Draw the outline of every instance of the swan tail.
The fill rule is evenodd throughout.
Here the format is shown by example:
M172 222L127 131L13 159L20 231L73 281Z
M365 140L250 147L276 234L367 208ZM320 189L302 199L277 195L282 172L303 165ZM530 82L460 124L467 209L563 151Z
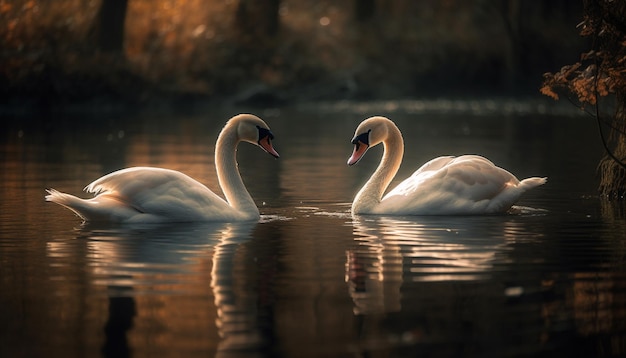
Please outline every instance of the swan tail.
M125 217L129 217L138 211L123 207L118 200L110 199L105 196L96 197L91 199L83 199L70 194L60 192L54 189L47 189L48 195L45 196L46 201L53 202L62 206L70 210L85 221L119 221Z
M46 201L55 203L65 207L73 212L84 220L88 220L88 214L91 208L88 201L77 197L70 194L63 193L58 191L54 189L46 189L48 195L44 196Z
M521 181L515 186L509 186L507 190L502 191L498 196L494 198L489 202L485 212L490 213L500 213L509 210L526 191L545 184L547 181L547 177L530 177L532 178L527 178Z
M106 193L98 195L90 199L84 199L52 189L47 189L48 195L45 196L46 201L53 202L65 207L73 212L85 221L100 222L131 222L134 220L139 220L143 222L153 222L158 217L146 213L138 207L130 205L122 200L118 197L106 194Z
M526 191L544 184L547 182L547 177L530 177L532 178L527 178L521 181L517 186L525 191Z

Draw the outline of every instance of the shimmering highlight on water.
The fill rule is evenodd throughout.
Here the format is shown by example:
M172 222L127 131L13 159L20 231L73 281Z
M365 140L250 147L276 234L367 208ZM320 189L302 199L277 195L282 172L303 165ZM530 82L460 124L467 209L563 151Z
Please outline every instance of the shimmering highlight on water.
M534 101L506 100L426 100L422 101L334 102L258 112L272 127L280 160L272 160L252 146L242 145L237 153L241 174L263 215L258 223L193 224L133 227L84 226L70 211L43 201L44 188L53 187L79 195L86 184L106 173L131 165L152 165L182 170L220 194L213 166L213 143L230 110L219 109L200 115L142 115L119 119L83 116L79 118L20 118L1 133L0 192L0 315L0 355L65 357L118 356L274 356L297 357L392 356L396 357L433 356L626 356L626 264L626 227L620 202L606 202L595 196L596 164L602 154L592 121ZM461 217L383 217L350 215L350 200L378 164L380 153L375 147L356 167L345 166L354 129L364 117L376 114L388 115L398 123L407 141L405 158L394 184L412 173L421 164L438 155L482 154L521 177L548 176L548 184L529 193L509 215Z

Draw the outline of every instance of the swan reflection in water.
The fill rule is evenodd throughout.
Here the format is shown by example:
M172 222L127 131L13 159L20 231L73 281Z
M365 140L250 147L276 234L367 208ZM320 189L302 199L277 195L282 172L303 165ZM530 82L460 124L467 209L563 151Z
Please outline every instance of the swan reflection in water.
M119 229L99 229L88 226L81 230L77 240L49 242L47 255L56 261L55 266L60 266L57 260L86 261L88 282L83 284L105 287L108 298L108 315L104 329L105 339L102 349L104 356L126 356L134 350L158 350L159 345L165 345L169 349L179 346L182 351L205 349L221 353L246 349L257 349L264 344L263 334L259 332L257 294L249 274L242 270L242 261L247 260L243 247L250 241L256 222L244 223L210 223L181 226L150 226ZM161 342L151 347L129 347L129 341L155 341ZM205 322L215 320L216 331L208 330ZM214 307L205 300L213 296ZM96 290L79 290L86 292L102 292L96 286ZM181 336L180 332L194 333Z
M401 287L404 283L417 282L470 281L486 279L493 274L495 264L507 259L504 254L525 229L519 222L507 219L503 216L481 217L390 217L356 216L353 222L353 230L357 247L347 251L346 270L346 281L355 306L355 314L396 312L401 310Z

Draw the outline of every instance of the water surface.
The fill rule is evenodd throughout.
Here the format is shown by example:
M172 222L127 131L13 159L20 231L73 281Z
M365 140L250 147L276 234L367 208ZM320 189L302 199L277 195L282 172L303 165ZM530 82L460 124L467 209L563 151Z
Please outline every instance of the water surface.
M622 205L598 199L596 166L602 154L594 122L587 117L552 111L533 102L479 101L403 101L359 104L343 102L253 111L268 122L276 137L274 144L282 157L277 161L251 145L241 145L237 156L244 181L263 214L260 223L185 224L137 227L85 226L69 211L43 200L47 187L80 195L83 187L100 176L127 166L152 165L184 171L221 195L212 162L215 139L224 121L242 109L216 108L201 114L197 111L121 115L48 113L12 116L1 135L0 220L0 357L172 356L282 356L286 357L413 356L613 356L626 354L626 227ZM423 163L438 155L483 154L520 177L548 176L548 183L524 196L513 214L469 217L352 217L349 213L350 200L378 164L382 148L373 148L357 166L348 167L345 163L352 150L350 140L359 121L373 114L387 115L398 123L406 142L406 154L395 184Z

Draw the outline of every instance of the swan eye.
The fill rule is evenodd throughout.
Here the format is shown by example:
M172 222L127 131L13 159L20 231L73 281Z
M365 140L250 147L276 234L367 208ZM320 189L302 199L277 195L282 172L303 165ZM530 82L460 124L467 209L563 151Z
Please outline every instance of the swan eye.
M269 129L263 128L259 126L257 126L259 134L259 142L266 137L269 137L270 141L274 139L274 135L272 133Z
M357 145L359 145L359 142L369 146L369 135L371 131L371 129L366 132L354 137L354 138L351 143Z

